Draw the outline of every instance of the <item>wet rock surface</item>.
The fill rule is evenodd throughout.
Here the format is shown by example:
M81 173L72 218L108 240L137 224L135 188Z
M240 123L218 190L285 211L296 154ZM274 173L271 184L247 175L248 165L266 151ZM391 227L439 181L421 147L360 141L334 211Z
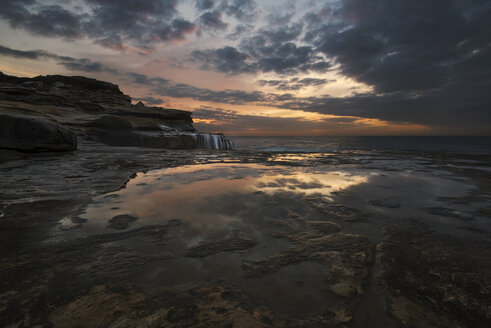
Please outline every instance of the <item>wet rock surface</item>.
M386 199L384 200L380 200L374 199L376 200L370 200L369 203L374 206L384 207L391 208L400 208L401 206L400 202L399 202L395 200Z
M491 275L491 244L489 240L458 239L447 235L440 235L430 230L423 225L416 225L409 229L402 230L395 228L387 233L388 239L385 244L382 260L383 272L380 278L389 290L389 311L407 327L483 327L491 325Z
M326 265L326 269L325 273L327 282L327 287L335 294L346 297L358 294L363 294L363 285L366 281L370 267L374 258L374 246L367 240L359 236L334 232L336 233L327 234L320 230L311 230L306 232L291 234L285 232L284 237L291 241L295 245L278 254L271 256L265 259L244 261L244 268L248 276L253 277L259 277L269 273L275 272L281 268L290 265L306 261L314 261Z
M473 219L472 215L466 214L454 209L442 207L429 207L425 209L429 212L429 213L445 217L451 217L456 218L460 220L467 221L469 221Z
M312 207L316 208L320 212L330 217L347 222L361 222L367 220L367 214L360 211L355 208L341 204L333 203L321 198L313 198L308 200Z
M193 138L190 134L196 132L192 124L191 112L155 107L148 107L140 103L133 105L129 96L122 93L116 84L78 76L66 76L52 75L29 78L22 78L0 74L0 147L25 151L49 151L76 150L76 135L115 146L182 149L190 149L199 147L197 138Z
M74 151L77 147L77 139L75 133L68 129L54 122L41 118L37 118L13 115L2 115L0 112L0 149L8 149L33 152L52 151Z
M243 250L248 249L253 247L258 243L254 240L245 238L238 236L220 240L204 242L192 247L188 248L186 256L191 257L199 258L204 257L218 253L222 252Z
M135 217L127 214L121 214L123 215L118 215L114 217L107 222L109 222L108 227L113 229L122 230L128 228L130 224L131 223L139 219Z
M491 236L487 212L490 189L490 174L468 169L455 175L454 168L442 172L441 157L428 159L417 167L428 177L443 178L456 193L435 194L435 199L427 203L399 196L402 207L378 206L387 199L379 195L380 190L397 191L398 171L372 156L370 169L380 173L371 180L333 192L327 195L295 193L290 188L268 193L268 182L256 189L224 189L223 198L213 199L213 188L198 189L211 175L205 168L220 162L217 190L246 185L247 173L232 171L246 164L256 171L285 170L273 163L275 157L269 153L187 151L113 147L83 140L75 153L42 153L1 163L0 202L0 322L7 327L379 327L486 327L490 325ZM197 165L196 176L179 184L162 173L163 185L175 198L180 210L191 206L188 199L179 198L179 188L191 188L195 194L207 190L197 208L202 219L208 207L219 208L222 221L209 222L212 227L222 224L226 228L209 233L206 220L190 221L189 216L170 213L159 223L146 221L149 214L128 212L128 184L152 194L160 203L169 199L153 192L152 183L135 174L168 167L184 173ZM343 156L314 159L336 170L353 168L355 160ZM90 208L99 209L106 205L112 215L102 216L101 225L90 230L92 220L86 216ZM307 165L300 160L288 166L288 176ZM392 155L403 163L413 166L412 155ZM469 214L470 219L464 220L441 208ZM119 218L113 221L124 230L108 228L108 218ZM412 213L403 212L415 202ZM464 193L461 186L474 186ZM230 176L223 173L230 165ZM391 173L395 182L389 183Z

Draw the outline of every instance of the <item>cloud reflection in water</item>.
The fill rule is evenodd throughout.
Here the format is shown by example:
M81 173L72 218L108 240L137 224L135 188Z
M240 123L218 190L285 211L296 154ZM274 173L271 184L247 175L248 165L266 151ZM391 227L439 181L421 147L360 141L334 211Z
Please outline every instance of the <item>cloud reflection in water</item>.
M89 230L105 230L110 217L120 214L129 214L140 218L133 227L154 224L161 224L171 219L179 219L184 221L189 229L193 230L196 235L219 229L242 229L249 209L270 206L259 197L262 193L272 197L276 194L289 194L289 198L299 199L303 196L317 194L328 199L333 193L367 181L370 175L345 171L336 171L320 172L311 168L283 166L269 166L257 164L221 164L194 165L153 171L139 174L129 182L126 188L114 194L120 197L98 197L99 203L88 208L84 217L88 219L85 228ZM281 203L274 205L281 208Z

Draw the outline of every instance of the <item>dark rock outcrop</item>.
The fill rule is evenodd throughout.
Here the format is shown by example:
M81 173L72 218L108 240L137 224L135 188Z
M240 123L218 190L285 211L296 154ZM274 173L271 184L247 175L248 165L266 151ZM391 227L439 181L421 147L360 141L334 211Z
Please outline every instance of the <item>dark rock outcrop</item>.
M31 119L37 122L41 119L44 125L53 124L60 132L61 138L58 146L40 147L33 143L29 144L29 137L15 143L11 138L16 136L12 134L10 139L3 138L1 147L26 151L55 150L70 150L74 147L66 147L66 141L71 129L77 136L115 146L134 146L138 147L183 149L198 148L214 148L210 143L200 142L203 138L209 140L209 135L198 134L194 127L190 112L180 110L155 107L148 107L141 103L133 105L129 96L124 94L116 84L79 76L67 76L53 75L24 78L5 75L0 73L0 113L13 118L2 123L9 126L16 117L18 122L26 122ZM231 141L220 143L230 148ZM52 144L56 145L56 139L49 137ZM29 127L21 127L24 132ZM22 143L21 148L16 143Z
M135 217L127 214L121 214L123 215L118 215L109 220L109 224L108 227L113 229L122 230L128 228L131 223L139 219Z
M0 149L11 149L23 151L31 151L35 152L42 151L67 151L76 150L77 146L77 139L75 134L70 130L46 119L33 117L29 117L6 115L0 113Z
M384 245L384 255L382 259L382 279L388 291L388 308L392 315L403 323L404 327L489 327L491 323L490 301L491 297L491 243L485 239L458 239L453 236L436 233L423 224L414 224L406 229L389 227L384 231L388 237Z
M243 250L254 247L257 243L256 241L251 239L245 238L238 236L232 237L220 240L216 240L207 242L202 242L199 244L188 249L186 256L191 257L199 258L204 257L218 253L222 252Z

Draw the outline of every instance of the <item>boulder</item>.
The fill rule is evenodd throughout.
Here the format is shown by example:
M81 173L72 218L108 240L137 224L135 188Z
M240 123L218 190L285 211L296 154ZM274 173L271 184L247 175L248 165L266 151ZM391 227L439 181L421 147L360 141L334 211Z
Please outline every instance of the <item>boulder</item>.
M31 152L54 151L69 151L76 150L77 146L77 139L75 134L70 130L54 122L38 117L16 116L14 115L0 114L0 149L7 149Z

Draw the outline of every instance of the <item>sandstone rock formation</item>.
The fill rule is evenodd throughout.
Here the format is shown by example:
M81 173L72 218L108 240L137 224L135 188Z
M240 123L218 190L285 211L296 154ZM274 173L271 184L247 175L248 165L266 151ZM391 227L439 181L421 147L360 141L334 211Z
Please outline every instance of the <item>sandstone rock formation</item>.
M217 147L208 142L211 136L198 133L194 128L190 112L180 110L146 106L140 102L135 105L131 103L131 98L120 91L119 87L114 84L80 76L64 76L54 75L23 78L6 75L0 72L0 114L8 119L2 119L2 131L0 148L33 151L74 150L73 135L115 146L135 146L139 147L184 149L195 148L216 148L222 146L230 149L230 143L222 136L212 136L218 140ZM26 130L36 126L31 133L37 133L37 138L30 138ZM11 131L15 126L22 126L21 131Z
M17 116L0 114L0 148L34 152L41 151L65 151L76 150L77 146L77 140L76 135L72 131L46 119Z

